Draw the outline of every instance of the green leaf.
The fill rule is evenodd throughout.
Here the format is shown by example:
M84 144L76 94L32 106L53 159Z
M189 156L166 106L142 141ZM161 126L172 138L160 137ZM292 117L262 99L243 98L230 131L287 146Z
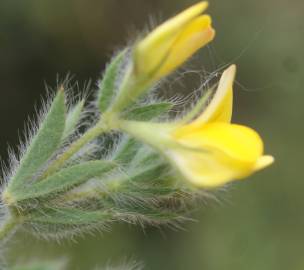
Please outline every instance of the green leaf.
M122 164L126 164L132 161L132 160L136 154L141 144L137 140L126 135L121 141L117 148L117 149L113 156L114 160Z
M144 223L150 223L156 225L171 223L178 220L183 218L179 212L175 212L169 209L165 209L150 207L145 205L126 203L127 204L122 204L116 208L112 210L119 212L120 218L124 218L127 222L143 224Z
M23 262L16 266L12 268L9 268L9 270L62 270L66 268L66 260L50 261L44 259L40 261L39 262L35 260L35 263L31 263L27 264L28 263Z
M31 222L43 223L47 224L60 225L83 225L87 224L92 225L95 223L98 223L108 221L113 217L108 211L97 210L93 211L84 210L73 208L58 208L54 209L48 208L44 208L46 209L42 209L38 212L33 213L27 216L27 219Z
M138 165L142 167L143 165L148 164L148 165L159 161L160 160L160 156L152 150L146 146L143 146L142 143L135 139L126 135L124 137L119 144L117 148L117 149L113 155L113 158L115 161L125 165L129 164L133 167L137 167Z
M154 179L158 179L164 176L169 170L168 165L160 162L158 161L157 163L157 161L153 163L148 167L145 167L141 169L139 168L136 174L130 176L130 178L132 181L133 182L150 182L154 180Z
M26 199L30 199L53 194L69 189L73 187L81 184L90 179L94 177L98 177L114 168L116 166L114 162L97 160L98 161L90 161L63 169L45 179L38 182L34 183L27 187L15 193L15 199L18 201Z
M172 103L168 102L161 102L159 103L149 104L136 107L127 112L126 113L125 118L129 120L143 121L147 121L160 116L160 115L165 113L172 109L173 105Z
M102 80L101 80L99 84L98 99L98 105L99 109L101 112L105 112L108 108L112 101L115 95L115 89L118 76L119 75L120 67L122 63L126 53L126 49L117 54L114 58L110 64L107 67Z
M22 266L13 268L13 270L55 270L55 269L45 265L36 265L34 266Z
M9 182L8 190L11 191L19 187L23 182L31 180L32 176L39 170L58 148L61 142L62 137L65 126L65 99L64 90L59 90L49 110L37 133L32 140L32 141L26 152L20 161L20 165L14 177Z
M65 138L69 136L74 130L78 122L79 122L80 116L84 106L84 100L81 100L68 112L66 120L65 128L63 134L63 138Z
M162 157L156 152L152 149L144 145L142 145L138 150L132 157L133 157L131 161L131 166L142 168L147 166L150 167L152 163L154 165L164 161Z

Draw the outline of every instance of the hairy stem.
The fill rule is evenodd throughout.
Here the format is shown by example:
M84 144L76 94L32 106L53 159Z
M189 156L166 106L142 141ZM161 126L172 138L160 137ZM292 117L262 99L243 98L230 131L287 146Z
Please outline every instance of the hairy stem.
M130 66L126 73L122 83L121 84L119 94L116 98L113 103L110 107L107 112L107 114L112 115L116 115L123 111L128 105L136 101L140 95L142 95L148 88L151 83L147 77L140 78L136 78L133 73L134 71L132 66Z
M42 178L44 178L50 175L59 169L65 162L75 154L85 145L99 136L103 133L107 131L108 129L103 123L101 120L94 126L85 133L77 140L70 145L68 149L57 158L48 168L43 175Z

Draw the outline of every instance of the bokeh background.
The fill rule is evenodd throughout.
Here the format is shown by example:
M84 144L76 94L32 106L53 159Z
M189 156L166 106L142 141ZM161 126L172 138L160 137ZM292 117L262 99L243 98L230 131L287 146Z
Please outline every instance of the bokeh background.
M87 270L98 265L134 258L144 261L147 269L186 270L216 270L220 269L231 270L278 270L283 269L304 270L304 177L303 173L304 89L304 2L300 0L285 1L281 0L211 0L211 5L208 12L212 14L217 34L215 41L195 57L194 66L198 70L204 67L211 71L230 63L237 63L238 69L234 115L234 121L249 125L258 130L265 140L266 152L275 155L276 161L272 167L236 184L220 196L220 203L210 202L202 206L201 210L192 215L198 221L185 224L183 231L147 228L143 230L137 227L117 225L108 233L78 239L74 242L48 243L23 235L14 241L14 251L12 258L22 263L32 258L44 260L68 257L70 270ZM58 73L62 78L70 71L79 82L80 88L88 79L97 80L114 50L123 46L152 21L159 22L196 2L193 0L0 0L0 7L0 146L1 158L7 159L7 145L15 146L28 116L32 116L40 99L45 93L45 83L55 87ZM185 92L193 90L193 86L187 81L183 87Z

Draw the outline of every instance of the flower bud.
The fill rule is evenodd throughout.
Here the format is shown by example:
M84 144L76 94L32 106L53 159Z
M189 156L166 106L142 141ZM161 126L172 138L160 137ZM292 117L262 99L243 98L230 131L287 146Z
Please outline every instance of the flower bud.
M211 19L209 15L200 15L208 6L207 2L200 2L167 21L158 27L145 38L138 43L134 50L135 74L138 76L151 77L152 80L156 80L167 75L181 65L199 49L208 43L213 39L215 32L211 25Z

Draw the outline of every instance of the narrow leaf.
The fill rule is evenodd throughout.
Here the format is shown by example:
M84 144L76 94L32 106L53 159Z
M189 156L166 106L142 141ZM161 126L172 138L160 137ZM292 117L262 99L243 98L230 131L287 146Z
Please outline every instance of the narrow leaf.
M145 167L140 170L141 169L137 169L139 170L136 174L131 176L130 178L132 181L133 182L151 182L155 179L158 179L162 177L168 173L169 169L167 164L163 164L160 162L153 162L149 167Z
M115 209L119 214L120 218L124 218L127 222L143 224L141 223L148 223L158 225L167 223L171 223L175 221L181 220L183 219L180 213L171 210L158 208L158 209L151 207L142 205L126 203L127 204L121 205L120 206L120 207Z
M76 126L79 121L84 105L84 100L81 100L69 111L67 115L65 128L63 134L63 138L65 138L72 134Z
M14 189L23 182L31 179L31 178L52 155L57 149L59 147L65 126L65 99L64 92L60 90L54 100L49 111L41 125L37 133L32 140L30 145L21 160L20 165L15 175L11 180L8 189Z
M134 155L131 162L131 166L136 167L142 168L148 166L148 167L152 164L154 165L160 162L160 161L163 162L163 160L161 156L156 152L152 149L144 145L142 145Z
M169 102L161 102L159 103L149 104L136 107L126 113L125 118L129 120L146 121L150 120L159 116L169 111L173 106L173 104Z
M24 265L24 263L21 264L23 265L19 265L12 268L8 268L11 270L61 270L65 269L64 267L65 265L63 260L63 262L61 261L49 262L45 261L43 262L39 262L33 263L29 265Z
M155 162L158 162L160 158L161 157L149 148L145 146L144 146L137 140L127 135L126 134L119 144L113 156L114 160L122 164L127 165L125 164L130 164L130 166L135 167L139 166L141 167L146 164L151 164Z
M125 56L126 50L123 50L117 55L107 67L102 80L101 80L99 84L98 101L98 106L101 112L105 112L111 103L115 94L116 83L119 75L120 67L122 63Z
M136 154L141 144L136 140L134 138L130 138L130 137L126 135L121 141L117 148L116 152L114 154L114 160L121 163L122 164L126 164L132 161L132 160Z
M27 216L27 219L32 222L36 222L41 223L57 225L83 225L87 224L91 225L95 223L103 222L107 221L111 218L111 214L107 211L98 210L98 211L86 211L74 208L55 208L57 209L46 208Z
M81 184L90 179L94 177L100 176L105 173L112 169L116 166L114 162L97 160L98 161L90 161L63 169L45 179L35 183L28 187L14 194L17 201L35 198L67 190L73 187Z

